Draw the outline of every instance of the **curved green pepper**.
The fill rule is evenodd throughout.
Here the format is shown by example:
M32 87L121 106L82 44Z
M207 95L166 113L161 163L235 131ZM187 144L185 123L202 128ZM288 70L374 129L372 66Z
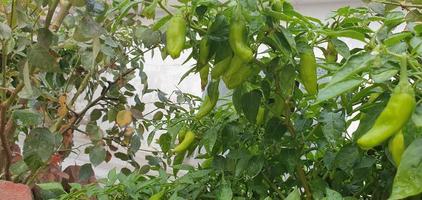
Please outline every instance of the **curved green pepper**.
M306 51L301 53L300 56L300 61L299 74L303 84L305 88L310 95L316 95L318 91L317 76L317 68L315 56L312 50L308 50Z
M199 56L198 61L200 66L206 65L208 62L210 50L210 46L208 38L204 37L200 42L199 47Z
M212 70L211 71L211 76L213 79L217 79L221 76L229 69L230 65L231 59L233 55L232 51L229 45L222 44L222 48L221 48L216 52L214 66Z
M207 90L208 94L205 97L205 98L200 107L199 110L195 116L195 119L199 120L201 119L212 111L216 104L217 104L219 96L219 81L214 81L210 83Z
M177 15L171 18L169 22L168 28L166 34L166 48L169 55L174 59L179 57L181 52L184 48L185 43L186 39L186 22L183 16Z
M252 67L247 66L241 58L235 55L231 60L230 66L223 76L223 80L226 85L228 89L233 89L239 86L251 75L253 71Z
M331 41L329 41L327 45L327 50L326 48L325 56L327 63L335 63L337 61L338 57L338 53L336 49L335 48L335 47Z
M401 130L390 140L388 147L390 153L396 166L399 166L403 152L405 151L404 136Z
M406 81L402 81L397 85L386 106L376 120L373 126L366 134L359 138L357 142L359 146L363 149L369 149L374 147L380 144L399 131L407 122L411 116L415 108L416 103L414 91L410 84Z
M202 67L199 72L201 81L201 88L203 91L208 83L209 69L210 66L208 65L206 65Z
M187 131L185 136L182 142L176 146L173 150L173 152L178 153L185 152L183 151L187 150L194 140L195 139L195 135L191 130Z
M253 52L246 42L246 24L242 16L241 17L241 12L239 8L235 8L233 16L230 24L229 33L229 43L235 54L236 55L244 61L246 62L250 62L253 58Z

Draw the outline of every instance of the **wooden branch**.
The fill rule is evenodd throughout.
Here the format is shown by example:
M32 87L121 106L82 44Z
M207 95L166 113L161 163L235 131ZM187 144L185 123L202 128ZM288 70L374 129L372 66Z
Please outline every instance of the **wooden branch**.
M69 1L64 1L60 3L60 10L55 17L50 27L54 32L58 31L64 19L69 13L69 11L72 5Z
M10 166L11 166L12 159L12 155L10 147L8 133L7 134L5 129L6 125L6 110L7 108L2 105L0 105L0 134L1 144L6 158L5 162L6 161L4 169L5 179L9 181L11 180Z
M57 6L58 6L59 0L53 0L51 4L49 6L48 12L46 18L46 19L44 27L47 29L48 29L50 25L55 11Z

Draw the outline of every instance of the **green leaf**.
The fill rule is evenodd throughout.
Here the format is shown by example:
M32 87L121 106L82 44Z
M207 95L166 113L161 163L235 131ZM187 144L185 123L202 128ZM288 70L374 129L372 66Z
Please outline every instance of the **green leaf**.
M133 154L134 154L140 149L141 145L141 137L137 134L135 135L131 138L131 141L129 151Z
M168 16L163 17L159 20L152 26L152 30L156 31L158 30L172 18L172 15L166 15Z
M212 126L212 127L208 129L205 133L204 137L202 138L201 142L204 146L208 153L211 154L215 144L217 140L218 132L220 130L220 126Z
M91 164L87 163L88 164L85 164L80 167L79 176L80 177L78 177L80 181L88 181L90 177L94 176L95 175L93 170Z
M280 89L283 96L284 97L286 97L292 94L295 82L296 76L296 74L295 69L293 65L284 65L281 69L282 73L280 73Z
M319 32L321 32L327 36L330 37L335 37L333 38L342 37L346 37L362 41L364 42L365 40L365 36L363 33L353 30L323 30Z
M342 195L338 192L329 188L326 188L326 197L323 198L323 200L339 200L343 199Z
M322 127L323 133L325 137L328 142L335 145L336 147L337 142L342 139L342 133L344 132L345 126L345 122L343 114L340 112L336 113L332 112L325 112L325 111L321 113L321 122L323 123Z
M359 80L353 79L352 80L348 80L337 83L333 85L330 85L325 87L319 91L317 99L315 104L317 104L327 100L338 96L348 91L353 88L357 87L358 86L363 82L363 80Z
M12 174L18 176L26 172L28 172L29 168L23 160L20 160L16 162L11 165L10 170Z
M402 32L394 34L390 36L386 39L385 39L383 43L387 46L391 46L396 44L413 35L411 32L405 31L406 32Z
M91 18L93 17L88 16L84 16L79 22L78 27L77 25L74 33L73 38L77 41L83 42L88 40L91 39L99 37L104 31L102 27Z
M344 80L363 71L368 70L373 61L373 60L377 57L369 53L360 53L362 54L357 54L352 56L347 60L339 71L335 73L329 83L329 85L332 85Z
M46 128L36 128L31 130L31 131L25 139L24 143L23 152L23 156L26 164L32 169L36 169L41 166L50 159L51 155L55 152L59 145L61 144L62 136L58 134L53 134Z
M60 196L61 195L66 193L61 184L62 183L55 182L52 182L48 183L40 183L36 185L40 188L39 192L41 199L54 199Z
M96 166L100 164L105 160L106 156L106 150L101 146L95 146L90 152L89 154L89 158L91 162L94 166Z
M11 38L12 34L12 30L11 29L8 25L4 23L0 23L0 40L9 40L7 39Z
M56 72L60 71L60 69L58 65L58 56L55 55L55 53L51 53L49 49L45 47L38 44L34 44L36 45L33 45L29 52L28 56L28 60L30 65L38 68L45 72Z
M242 101L241 99L243 113L244 113L246 118L250 121L254 123L255 123L257 114L261 103L262 94L261 94L260 90L255 90L251 91L242 95Z
M217 192L217 200L231 200L233 198L233 194L232 190L230 186L230 183L225 181L224 177L221 182L221 184L219 190Z
M31 109L25 109L21 110L14 110L12 116L15 121L18 121L22 123L22 125L27 126L33 126L41 124L42 120L42 118L39 112L37 112Z
M410 45L413 49L412 51L417 53L420 56L422 56L422 37L413 37L410 41L409 43Z
M331 39L331 41L334 46L336 50L343 58L348 59L350 56L350 52L349 48L346 43L338 39L334 38L335 39Z
M346 172L347 172L353 169L354 165L360 160L359 148L353 145L347 145L340 149L340 150L337 154L334 161L336 167L337 167L341 169Z
M387 27L392 28L404 22L404 17L405 17L403 12L399 11L395 11L393 12L389 12L386 16L384 22L384 23Z
M300 193L298 189L297 188L293 188L295 189L291 192L289 194L286 198L285 200L298 200L302 199L300 197Z
M422 138L419 138L411 143L404 152L393 183L392 193L389 199L391 200L402 199L422 193L422 172Z
M100 128L100 127L95 124L91 123L88 123L86 127L86 132L90 139L93 143L97 142L103 139L103 132Z

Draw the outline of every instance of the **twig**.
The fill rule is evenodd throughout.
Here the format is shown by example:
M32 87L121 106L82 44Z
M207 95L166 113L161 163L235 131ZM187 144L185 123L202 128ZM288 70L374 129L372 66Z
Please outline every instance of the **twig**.
M266 174L262 173L264 180L269 184L272 189L273 187L273 190L277 193L280 198L285 199L285 196L283 194L272 181L268 178Z
M399 2L395 2L382 0L373 0L373 2L376 2L386 4L399 6L405 8L422 8L422 5L408 4Z
M158 1L158 3L160 7L161 8L167 13L172 16L174 15L163 5L161 1Z
M60 4L60 10L53 21L51 25L51 27L54 31L58 31L65 17L67 16L72 5L71 2L67 1L62 2Z
M54 14L56 7L58 6L59 0L53 0L49 7L48 12L46 17L45 26L43 26L47 29L48 29L51 23L52 18Z

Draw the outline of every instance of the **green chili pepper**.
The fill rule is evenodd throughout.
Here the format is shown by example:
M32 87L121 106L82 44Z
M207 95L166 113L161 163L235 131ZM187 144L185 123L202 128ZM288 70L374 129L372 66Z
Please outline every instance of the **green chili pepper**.
M302 83L307 91L310 95L316 95L318 91L317 78L317 68L315 56L312 50L313 49L310 49L305 51L300 54L300 61L299 74L302 81Z
M399 166L403 152L405 151L404 136L401 130L390 140L388 147L390 153L396 166Z
M199 120L201 119L209 113L210 113L217 103L218 102L219 94L219 82L218 80L216 81L212 81L209 85L207 90L208 94L205 97L205 98L200 107L199 110L195 116L195 119Z
M246 65L241 58L235 55L231 60L230 66L223 76L223 80L226 85L228 89L233 89L239 86L251 75L253 71L252 67Z
M416 103L414 91L412 87L406 79L398 84L394 90L386 106L376 120L373 126L366 134L359 138L357 142L362 149L369 149L379 145L393 135L401 130L401 129L407 122L411 116L415 108Z
M176 15L171 18L169 22L168 28L166 34L166 48L169 55L174 59L179 57L181 52L183 49L185 44L186 38L186 23L184 18L180 15Z
M246 62L250 62L253 58L253 53L251 49L247 44L245 34L246 36L246 23L241 14L241 12L240 7L237 7L234 11L229 30L229 43L235 54L236 55L244 61Z
M200 66L203 66L207 64L208 62L210 50L210 46L208 38L204 37L200 42L199 47L199 56L198 61Z
M176 146L173 150L173 152L178 153L185 152L183 151L187 150L194 140L195 138L195 134L191 131L187 131L185 136L182 142Z
M211 77L214 79L218 79L222 75L229 69L230 65L231 59L233 55L232 51L229 45L225 44L221 44L221 48L216 52L214 66L212 70L211 71Z

